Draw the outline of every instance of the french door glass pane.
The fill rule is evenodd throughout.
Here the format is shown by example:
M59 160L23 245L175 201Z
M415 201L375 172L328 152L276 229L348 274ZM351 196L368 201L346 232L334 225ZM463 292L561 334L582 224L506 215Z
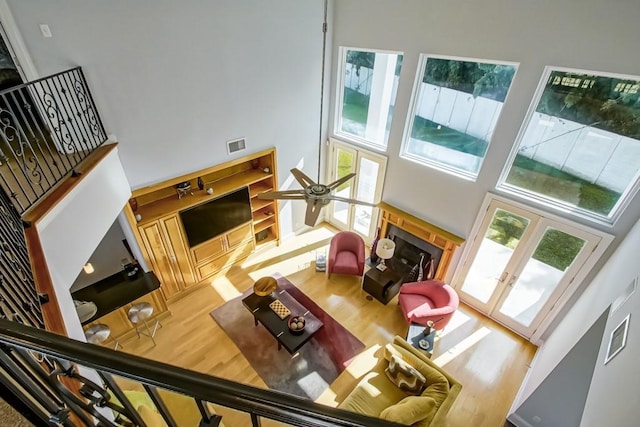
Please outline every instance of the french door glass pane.
M460 172L466 175L476 176L482 163L516 70L516 65L466 60L431 57L422 55L422 79L416 83L411 133L406 135L404 153L413 158Z
M483 303L487 303L491 297L505 268L509 262L513 253L531 220L502 209L496 209L490 224L484 236L481 244L468 273L461 289L462 291Z
M357 194L356 198L366 202L373 203L376 189L379 170L380 165L376 162L370 160L366 158L361 158L357 179L358 184L357 189ZM366 236L370 234L373 209L372 207L360 205L355 205L355 216L353 226L354 230Z
M338 106L340 113L339 127L336 132L354 136L376 145L386 146L395 102L395 98L403 56L400 54L369 51L346 50L343 73L344 82L342 104Z
M353 171L355 166L355 153L338 148L337 148L336 153L337 159L335 180L339 179L347 175ZM334 219L344 224L348 223L349 204L344 202L336 201L333 204L333 215ZM335 191L335 194L340 197L351 198L351 191L353 183L353 179L352 179L340 185Z
M527 262L523 270L500 308L500 312L524 326L530 326L536 316L547 301L563 277L566 271L572 264L583 248L587 241L550 227L545 232L538 244L532 256Z
M588 212L597 217L612 218L621 199L637 180L640 163L640 77L621 76L617 77L599 75L594 72L579 72L550 69L542 78L543 89L532 113L526 123L518 144L517 152L505 179L505 187L535 195L555 204L568 205L575 210Z

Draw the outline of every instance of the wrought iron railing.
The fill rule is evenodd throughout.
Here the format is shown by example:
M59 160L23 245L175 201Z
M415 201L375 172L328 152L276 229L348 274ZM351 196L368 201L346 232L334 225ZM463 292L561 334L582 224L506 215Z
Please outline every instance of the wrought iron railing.
M4 319L0 320L0 380L15 392L23 394L23 400L41 419L67 426L74 425L72 414L88 426L146 426L139 394L136 407L121 383L133 384L150 403L149 407L170 426L183 426L177 412L183 413L191 405L201 426L215 426L225 422L225 418L210 409L212 404L238 411L244 421L235 420L226 426L259 426L263 418L294 426L353 426L384 427L399 425L387 421L321 405L299 397L280 392L258 388L164 364L102 347L77 341ZM66 386L69 381L79 383L81 396L74 395ZM171 410L176 407L175 396L167 391L181 394L180 412ZM89 369L78 369L78 365Z
M44 323L40 303L40 299L37 294L24 234L23 224L21 219L11 202L4 192L0 191L0 317L22 322L35 327L44 328Z
M94 150L106 141L107 137L81 68L77 67L0 92L0 185L9 197L20 214L30 207Z

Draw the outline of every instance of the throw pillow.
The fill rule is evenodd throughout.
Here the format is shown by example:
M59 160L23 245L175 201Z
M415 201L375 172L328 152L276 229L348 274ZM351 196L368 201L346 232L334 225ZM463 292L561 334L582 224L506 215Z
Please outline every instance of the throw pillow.
M419 394L424 386L426 379L420 372L396 355L392 355L388 366L385 371L387 378L403 391L408 394Z
M431 397L415 396L409 396L394 405L390 406L382 411L380 414L380 418L405 425L411 425L425 419L431 420L436 412L436 403Z

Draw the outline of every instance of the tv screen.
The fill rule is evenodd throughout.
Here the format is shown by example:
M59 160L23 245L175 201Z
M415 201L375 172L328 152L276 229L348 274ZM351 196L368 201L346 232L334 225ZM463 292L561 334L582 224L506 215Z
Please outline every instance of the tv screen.
M241 189L205 203L196 206L180 212L180 216L183 224L189 245L191 247L195 246L229 230L252 219L249 189L245 187Z

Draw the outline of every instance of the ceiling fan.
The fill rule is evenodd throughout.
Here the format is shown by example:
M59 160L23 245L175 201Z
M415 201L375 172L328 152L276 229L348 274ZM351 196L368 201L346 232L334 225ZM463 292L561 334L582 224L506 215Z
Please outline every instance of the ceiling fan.
M332 192L342 184L353 178L357 174L351 173L327 185L314 182L314 181L298 169L295 168L290 171L304 189L267 192L258 194L258 198L270 200L278 199L305 200L307 204L305 219L305 224L313 227L318 219L321 209L332 201L338 201L376 207L377 204L367 202L338 196Z

